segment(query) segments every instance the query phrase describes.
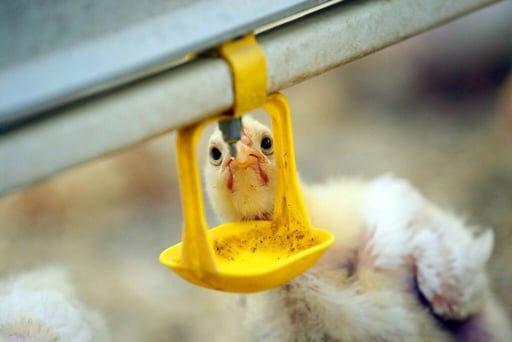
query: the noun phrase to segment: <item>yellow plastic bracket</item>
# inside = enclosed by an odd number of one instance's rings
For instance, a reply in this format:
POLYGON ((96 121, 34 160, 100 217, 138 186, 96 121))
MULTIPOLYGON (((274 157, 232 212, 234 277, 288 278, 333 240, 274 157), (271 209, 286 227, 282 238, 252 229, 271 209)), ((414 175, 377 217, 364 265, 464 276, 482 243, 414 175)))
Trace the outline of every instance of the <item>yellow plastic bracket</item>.
POLYGON ((267 95, 267 72, 265 55, 262 49, 257 43, 254 34, 251 33, 237 40, 226 43, 220 46, 217 51, 228 63, 231 69, 232 73, 234 88, 234 107, 233 112, 234 116, 239 116, 260 107, 265 102, 267 95))
MULTIPOLYGON (((180 129, 177 134, 176 148, 184 218, 183 241, 163 251, 160 256, 160 261, 191 283, 211 289, 241 293, 261 291, 280 285, 292 279, 310 268, 334 241, 333 235, 329 232, 311 227, 309 219, 299 187, 296 171, 289 107, 285 97, 278 93, 264 98, 262 104, 259 97, 247 100, 249 104, 238 101, 238 108, 251 108, 255 105, 260 106, 271 116, 274 136, 274 149, 277 177, 277 187, 272 221, 252 221, 227 223, 209 230, 204 217, 203 199, 196 152, 197 143, 204 126, 217 118, 205 121, 180 129)), ((237 70, 233 69, 235 80, 246 80, 260 70, 241 66, 237 70)), ((250 93, 250 86, 244 85, 239 89, 244 89, 241 93, 250 93)))

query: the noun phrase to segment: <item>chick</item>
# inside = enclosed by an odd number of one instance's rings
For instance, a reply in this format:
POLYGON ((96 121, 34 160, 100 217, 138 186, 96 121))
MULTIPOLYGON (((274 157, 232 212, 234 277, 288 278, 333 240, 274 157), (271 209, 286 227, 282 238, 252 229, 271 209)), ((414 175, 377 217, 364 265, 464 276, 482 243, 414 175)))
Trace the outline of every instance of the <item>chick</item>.
POLYGON ((0 341, 11 342, 105 342, 110 340, 106 324, 101 316, 87 307, 77 299, 77 295, 66 274, 63 270, 53 267, 47 267, 28 272, 15 275, 0 284, 0 341))
MULTIPOLYGON (((441 210, 427 201, 406 181, 386 175, 368 182, 362 180, 338 179, 323 184, 310 186, 302 184, 302 190, 313 226, 330 230, 336 237, 335 243, 312 269, 290 282, 274 289, 242 297, 246 323, 253 341, 510 341, 512 337, 509 320, 493 298, 484 269, 493 247, 493 234, 490 229, 476 236, 458 217, 441 210)), ((271 130, 251 117, 243 117, 242 139, 236 144, 237 156, 233 159, 218 130, 210 138, 208 147, 209 161, 206 166, 205 177, 207 192, 215 212, 222 221, 271 220, 276 180, 271 130)))

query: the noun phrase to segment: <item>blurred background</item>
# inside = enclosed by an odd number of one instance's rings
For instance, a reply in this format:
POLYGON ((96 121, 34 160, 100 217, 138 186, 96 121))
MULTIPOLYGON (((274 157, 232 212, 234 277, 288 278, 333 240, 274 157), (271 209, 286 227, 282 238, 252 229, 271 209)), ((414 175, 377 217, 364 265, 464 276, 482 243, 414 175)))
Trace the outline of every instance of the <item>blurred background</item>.
MULTIPOLYGON (((469 224, 494 228, 496 237, 495 248, 489 267, 492 284, 500 300, 512 315, 512 249, 508 248, 512 241, 512 31, 512 1, 505 1, 307 81, 284 91, 292 107, 298 169, 305 182, 320 182, 339 175, 360 176, 370 178, 387 172, 409 179, 427 198, 465 217, 469 224)), ((109 324, 114 341, 174 340, 179 341, 240 341, 243 335, 240 330, 241 323, 234 310, 237 296, 197 288, 185 282, 158 262, 158 255, 164 249, 180 240, 182 220, 174 152, 174 133, 152 140, 119 154, 85 164, 0 199, 0 277, 48 264, 56 264, 68 269, 85 302, 102 312, 109 324)), ((209 224, 217 224, 209 211, 209 224)), ((198 153, 206 154, 204 147, 198 153)))

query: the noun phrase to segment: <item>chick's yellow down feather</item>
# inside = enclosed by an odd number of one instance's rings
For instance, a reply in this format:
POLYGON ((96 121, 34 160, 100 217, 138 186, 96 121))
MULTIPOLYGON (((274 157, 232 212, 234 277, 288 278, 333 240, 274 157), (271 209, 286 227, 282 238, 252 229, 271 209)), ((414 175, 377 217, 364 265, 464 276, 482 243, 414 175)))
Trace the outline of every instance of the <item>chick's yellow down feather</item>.
MULTIPOLYGON (((426 200, 407 182, 387 175, 369 181, 341 178, 316 185, 300 185, 313 226, 329 230, 337 236, 335 243, 312 269, 288 283, 271 290, 244 296, 242 300, 249 338, 256 341, 512 341, 509 319, 492 296, 484 267, 493 249, 493 233, 489 229, 477 236, 455 215, 445 212, 426 200)), ((229 221, 271 219, 275 192, 275 170, 271 130, 251 117, 243 117, 242 139, 236 143, 237 157, 231 157, 219 131, 215 131, 210 138, 208 148, 209 159, 205 171, 206 188, 212 205, 220 220, 229 221)))

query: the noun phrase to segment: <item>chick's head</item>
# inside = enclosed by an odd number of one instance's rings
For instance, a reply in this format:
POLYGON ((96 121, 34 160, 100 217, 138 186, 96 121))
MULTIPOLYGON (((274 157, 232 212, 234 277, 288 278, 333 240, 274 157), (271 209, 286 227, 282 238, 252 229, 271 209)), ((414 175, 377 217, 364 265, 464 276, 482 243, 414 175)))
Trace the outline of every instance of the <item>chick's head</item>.
POLYGON ((241 138, 236 144, 236 158, 230 155, 228 144, 223 139, 220 130, 216 129, 210 137, 208 145, 208 160, 205 170, 205 181, 208 196, 215 212, 222 221, 269 220, 272 216, 275 192, 275 167, 273 153, 273 142, 271 129, 249 116, 245 116, 242 120, 242 130, 241 138))

